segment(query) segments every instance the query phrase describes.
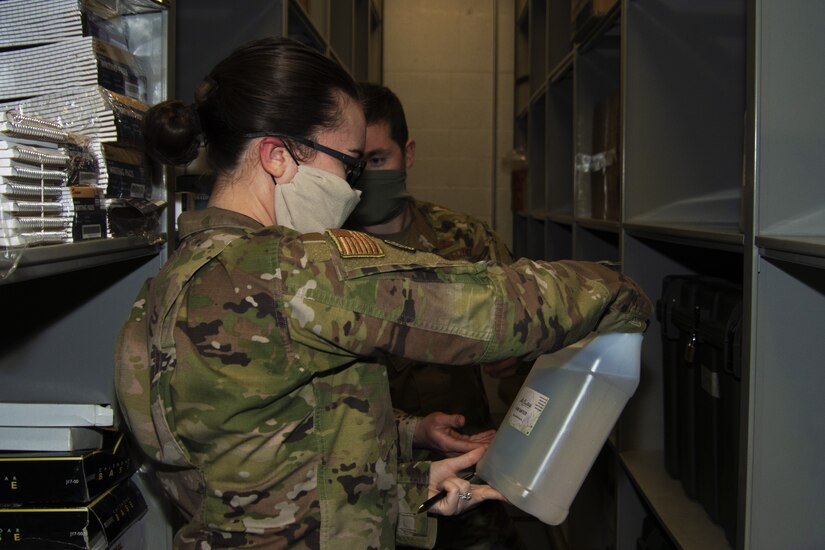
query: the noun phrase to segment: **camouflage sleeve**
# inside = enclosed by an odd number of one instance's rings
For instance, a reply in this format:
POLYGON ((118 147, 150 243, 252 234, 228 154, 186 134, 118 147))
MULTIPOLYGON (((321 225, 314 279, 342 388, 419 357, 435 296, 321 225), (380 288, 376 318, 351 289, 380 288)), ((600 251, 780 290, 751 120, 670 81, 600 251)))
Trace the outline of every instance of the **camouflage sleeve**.
POLYGON ((151 361, 149 360, 146 343, 148 339, 147 329, 148 325, 146 301, 150 279, 145 282, 133 304, 129 317, 117 336, 115 359, 115 385, 118 400, 121 406, 115 409, 124 416, 120 419, 127 425, 148 457, 156 458, 160 449, 160 444, 154 434, 149 401, 147 397, 150 393, 149 387, 151 379, 149 372, 151 361))
POLYGON ((416 416, 407 413, 399 409, 394 409, 396 424, 398 435, 398 453, 399 461, 405 461, 412 460, 413 456, 413 440, 416 427, 420 418, 416 416))
POLYGON ((499 237, 486 223, 479 221, 475 226, 476 237, 474 238, 475 248, 473 251, 473 258, 480 260, 493 261, 508 265, 513 263, 513 259, 511 251, 499 237))
POLYGON ((592 331, 642 332, 651 313, 650 301, 636 284, 619 273, 595 263, 574 261, 538 262, 523 259, 510 266, 495 264, 450 262, 426 253, 398 252, 403 257, 361 258, 348 259, 332 254, 330 263, 318 265, 325 272, 314 275, 306 270, 298 277, 290 277, 288 284, 293 306, 287 314, 295 341, 317 352, 339 355, 343 352, 359 356, 395 355, 423 362, 450 364, 465 364, 494 362, 513 357, 529 360, 577 341, 592 331))
POLYGON ((434 547, 437 531, 437 520, 428 514, 418 512, 418 508, 428 497, 429 476, 430 462, 424 461, 422 462, 414 462, 400 463, 398 469, 399 497, 399 517, 396 532, 396 544, 420 548, 430 548, 434 547))

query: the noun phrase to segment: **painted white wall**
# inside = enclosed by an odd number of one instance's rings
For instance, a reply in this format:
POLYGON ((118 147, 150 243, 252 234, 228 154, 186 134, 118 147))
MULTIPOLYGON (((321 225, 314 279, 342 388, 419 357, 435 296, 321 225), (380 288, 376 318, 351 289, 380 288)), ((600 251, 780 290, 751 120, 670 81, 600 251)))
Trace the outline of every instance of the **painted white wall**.
POLYGON ((416 162, 408 176, 408 188, 413 195, 475 216, 493 224, 506 243, 511 244, 511 223, 509 173, 502 168, 500 159, 513 148, 513 92, 514 64, 513 41, 515 14, 514 0, 384 0, 384 83, 398 95, 404 106, 411 135, 417 142, 416 162))
MULTIPOLYGON (((513 118, 515 1, 511 0, 384 0, 384 83, 398 95, 404 107, 411 136, 417 141, 416 161, 408 176, 408 190, 417 198, 430 201, 470 214, 491 224, 505 243, 512 246, 512 217, 510 207, 510 174, 502 166, 501 159, 511 151, 513 142, 513 118)), ((484 381, 494 419, 501 419, 509 406, 498 397, 498 381, 485 376, 484 381)))

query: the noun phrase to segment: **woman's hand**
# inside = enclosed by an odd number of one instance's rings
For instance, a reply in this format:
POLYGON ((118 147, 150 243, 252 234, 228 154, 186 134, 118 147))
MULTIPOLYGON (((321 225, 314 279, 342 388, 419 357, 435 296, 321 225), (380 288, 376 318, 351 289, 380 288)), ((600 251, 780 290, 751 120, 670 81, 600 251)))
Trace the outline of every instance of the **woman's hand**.
POLYGON ((457 515, 477 505, 486 500, 497 500, 506 501, 505 497, 495 489, 487 485, 476 485, 457 476, 459 472, 475 465, 486 452, 486 448, 479 448, 465 454, 452 458, 432 462, 430 471, 429 496, 431 497, 443 490, 447 491, 447 495, 430 508, 431 512, 442 515, 457 515))
POLYGON ((470 435, 461 434, 456 430, 464 425, 466 419, 460 414, 450 415, 439 412, 429 414, 417 422, 413 440, 413 446, 439 452, 447 456, 455 456, 475 449, 488 447, 495 434, 495 430, 489 430, 470 435))

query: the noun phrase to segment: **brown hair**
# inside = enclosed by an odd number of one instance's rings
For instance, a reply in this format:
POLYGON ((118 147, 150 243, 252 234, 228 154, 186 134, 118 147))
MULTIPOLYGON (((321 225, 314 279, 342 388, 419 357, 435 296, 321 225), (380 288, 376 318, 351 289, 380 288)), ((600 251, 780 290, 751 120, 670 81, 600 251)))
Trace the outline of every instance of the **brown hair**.
POLYGON ((397 143, 404 154, 409 135, 408 128, 403 107, 398 97, 388 87, 368 82, 359 82, 358 85, 367 125, 383 122, 387 122, 389 126, 391 139, 397 143))
POLYGON ((196 89, 194 105, 190 107, 178 100, 163 102, 151 108, 144 119, 144 134, 148 153, 166 164, 184 164, 194 159, 201 137, 207 145, 207 160, 215 172, 226 172, 236 167, 248 140, 244 135, 259 132, 269 132, 311 139, 320 131, 338 127, 342 120, 340 95, 348 96, 357 102, 359 98, 358 90, 350 75, 332 60, 294 40, 283 38, 268 38, 250 42, 238 48, 216 66, 196 89))

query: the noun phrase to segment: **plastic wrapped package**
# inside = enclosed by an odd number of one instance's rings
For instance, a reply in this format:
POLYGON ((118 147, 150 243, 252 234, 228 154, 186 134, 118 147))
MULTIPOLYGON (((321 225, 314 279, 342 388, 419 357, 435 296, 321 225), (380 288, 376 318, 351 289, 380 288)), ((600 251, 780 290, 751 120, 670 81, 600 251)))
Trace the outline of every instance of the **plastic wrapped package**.
POLYGON ((77 37, 50 44, 15 50, 0 51, 0 64, 3 68, 0 84, 0 101, 19 100, 60 91, 70 87, 98 84, 112 91, 123 94, 141 101, 146 101, 146 79, 140 60, 127 51, 94 37, 77 37))
POLYGON ((5 0, 0 3, 0 48, 31 46, 45 44, 80 36, 96 36, 125 49, 128 44, 126 30, 116 9, 117 3, 98 0, 5 0))
MULTIPOLYGON (((97 184, 108 196, 123 196, 117 191, 109 192, 109 166, 105 150, 106 144, 115 143, 120 147, 143 149, 142 119, 149 107, 144 103, 110 91, 96 85, 68 89, 67 91, 46 95, 15 103, 0 105, 0 109, 12 109, 22 114, 56 121, 67 130, 90 138, 89 148, 96 162, 97 168, 97 184)), ((145 196, 151 196, 151 190, 145 190, 145 196)), ((116 181, 115 186, 122 185, 116 181)), ((143 185, 151 185, 148 181, 143 185)))
MULTIPOLYGON (((55 52, 68 51, 67 46, 77 47, 76 40, 90 38, 97 61, 97 74, 101 84, 110 89, 154 104, 163 98, 163 75, 165 68, 162 55, 167 6, 160 0, 3 0, 0 4, 0 49, 9 51, 8 60, 40 56, 40 67, 52 67, 44 75, 49 78, 56 71, 72 68, 68 79, 88 77, 90 73, 83 74, 81 61, 88 64, 89 59, 76 53, 63 62, 55 52), (40 46, 51 46, 46 50, 36 50, 40 46), (140 95, 131 92, 138 90, 140 95)), ((28 77, 24 67, 19 79, 10 71, 3 80, 16 86, 28 77)), ((41 95, 51 90, 41 89, 27 96, 41 95)), ((11 97, 20 98, 28 97, 22 93, 11 97)), ((9 68, 11 64, 3 63, 9 68)))
POLYGON ((165 201, 130 198, 124 199, 107 199, 107 208, 110 237, 142 237, 151 243, 157 243, 162 242, 164 238, 161 232, 160 218, 167 204, 165 201))
POLYGON ((109 198, 140 198, 147 199, 151 198, 152 173, 148 158, 143 151, 135 149, 122 147, 112 144, 103 144, 103 152, 105 167, 101 169, 106 171, 108 176, 105 192, 105 196, 109 198))
MULTIPOLYGON (((68 183, 96 179, 96 165, 88 147, 89 139, 65 130, 58 124, 9 111, 5 113, 0 121, 0 277, 6 276, 15 269, 24 248, 37 245, 67 243, 73 240, 72 222, 75 217, 75 203, 68 183)), ((104 224, 98 230, 98 237, 106 237, 105 215, 103 215, 104 224)), ((96 194, 98 205, 103 194, 95 187, 91 187, 96 194)), ((80 238, 87 238, 94 233, 87 230, 80 238)))

